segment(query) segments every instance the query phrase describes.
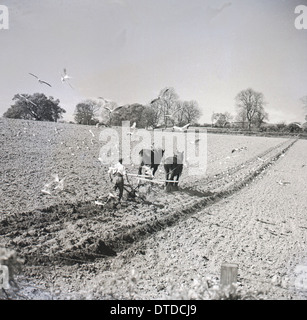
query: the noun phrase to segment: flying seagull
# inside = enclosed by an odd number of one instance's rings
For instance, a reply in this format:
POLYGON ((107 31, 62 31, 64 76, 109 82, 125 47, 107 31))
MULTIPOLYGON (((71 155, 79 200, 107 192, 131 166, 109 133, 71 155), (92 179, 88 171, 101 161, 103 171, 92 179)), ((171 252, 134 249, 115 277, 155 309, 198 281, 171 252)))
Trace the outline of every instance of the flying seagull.
POLYGON ((98 97, 98 99, 103 100, 105 104, 112 102, 111 101, 106 99, 102 97, 98 97))
POLYGON ((68 76, 66 68, 64 68, 64 75, 61 75, 61 80, 63 83, 68 80, 72 79, 72 77, 68 76))
POLYGON ((176 113, 182 110, 182 108, 180 108, 176 109, 172 114, 165 114, 165 117, 170 117, 168 118, 174 119, 174 117, 176 113))
POLYGON ((119 106, 113 109, 111 109, 108 107, 105 106, 103 107, 111 113, 118 111, 123 107, 121 106, 119 106))
POLYGON ((159 97, 155 99, 150 102, 150 104, 153 104, 161 99, 160 97, 159 97))
POLYGON ((58 183, 57 186, 55 186, 54 190, 57 190, 58 189, 62 191, 64 190, 64 182, 66 178, 65 176, 63 179, 56 181, 58 183))
POLYGON ((135 121, 131 127, 130 127, 132 130, 126 134, 132 136, 135 132, 136 127, 136 123, 135 121))
POLYGON ((64 182, 66 178, 66 177, 60 180, 58 174, 54 174, 52 175, 53 179, 51 181, 45 184, 43 189, 40 191, 45 194, 52 195, 52 190, 55 190, 60 189, 62 192, 64 188, 64 182))
POLYGON ((64 70, 64 76, 62 73, 61 78, 62 83, 66 82, 72 89, 74 89, 70 83, 69 80, 73 78, 71 77, 67 74, 67 71, 65 67, 64 70))
POLYGON ((24 99, 28 102, 37 107, 37 104, 36 104, 23 95, 19 94, 18 95, 18 96, 23 98, 24 99))
POLYGON ((168 87, 163 93, 159 95, 159 97, 151 101, 150 104, 152 104, 160 100, 170 89, 168 87))
POLYGON ((35 75, 31 73, 29 73, 29 74, 37 79, 40 84, 45 84, 49 86, 50 87, 52 87, 49 83, 45 81, 40 79, 35 75))
POLYGON ((186 130, 190 127, 190 124, 188 124, 182 127, 174 126, 173 127, 173 131, 177 130, 178 131, 182 131, 182 132, 186 130))

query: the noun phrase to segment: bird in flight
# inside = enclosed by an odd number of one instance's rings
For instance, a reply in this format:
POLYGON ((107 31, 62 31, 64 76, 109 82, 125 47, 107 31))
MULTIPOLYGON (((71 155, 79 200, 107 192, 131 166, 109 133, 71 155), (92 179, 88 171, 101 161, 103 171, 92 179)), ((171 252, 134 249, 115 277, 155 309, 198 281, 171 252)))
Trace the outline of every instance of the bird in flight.
POLYGON ((167 88, 163 93, 159 95, 159 97, 151 101, 150 104, 153 104, 158 101, 162 99, 161 98, 171 89, 167 88))
POLYGON ((131 127, 130 127, 132 130, 126 134, 132 136, 134 133, 135 135, 136 123, 135 121, 131 127))
POLYGON ((63 83, 68 80, 72 79, 72 77, 68 76, 66 68, 64 68, 64 75, 61 75, 61 80, 63 83))
POLYGON ((66 178, 66 177, 60 180, 58 174, 56 174, 52 175, 53 179, 49 182, 45 184, 43 189, 40 191, 45 194, 52 195, 52 191, 58 189, 62 191, 64 190, 64 182, 66 178))
POLYGON ((176 109, 172 114, 165 114, 165 117, 167 117, 174 120, 175 114, 183 109, 181 108, 176 109))
POLYGON ((182 132, 186 130, 190 127, 190 124, 188 124, 182 127, 174 126, 173 127, 173 131, 177 131, 175 130, 180 131, 182 132))
POLYGON ((62 191, 64 190, 64 182, 66 178, 65 176, 64 178, 60 180, 58 176, 59 175, 55 175, 55 181, 57 184, 54 188, 54 190, 57 190, 58 189, 62 191))
POLYGON ((72 85, 70 84, 69 80, 73 78, 71 77, 67 74, 67 71, 65 67, 64 69, 64 74, 65 75, 61 74, 61 80, 63 84, 64 82, 68 83, 71 88, 73 89, 72 85))
POLYGON ((98 97, 98 99, 103 100, 105 104, 112 102, 111 101, 106 99, 102 97, 98 97))
POLYGON ((159 97, 155 99, 150 102, 150 104, 153 104, 161 99, 160 97, 159 97))
POLYGON ((105 106, 103 107, 111 113, 118 111, 123 107, 121 106, 119 106, 113 109, 111 109, 108 107, 105 106))
POLYGON ((18 96, 24 99, 28 102, 37 107, 37 104, 36 104, 23 95, 22 94, 18 94, 18 96))
POLYGON ((106 99, 102 97, 98 97, 98 99, 103 100, 104 104, 103 107, 111 113, 115 112, 121 109, 122 107, 123 106, 118 106, 113 109, 110 108, 106 106, 108 104, 112 102, 112 101, 106 99))
POLYGON ((49 83, 45 81, 40 79, 35 75, 31 73, 29 73, 29 74, 37 79, 40 84, 45 84, 49 86, 50 87, 52 87, 49 83))

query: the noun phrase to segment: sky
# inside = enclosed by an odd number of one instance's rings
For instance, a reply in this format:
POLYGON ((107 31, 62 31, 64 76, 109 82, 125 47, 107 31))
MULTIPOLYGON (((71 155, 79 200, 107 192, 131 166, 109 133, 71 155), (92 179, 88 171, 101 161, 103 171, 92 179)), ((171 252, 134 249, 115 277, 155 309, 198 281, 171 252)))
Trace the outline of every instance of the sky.
POLYGON ((0 5, 6 5, 9 11, 9 30, 0 30, 0 117, 13 103, 12 98, 17 93, 31 94, 40 92, 61 100, 60 105, 67 111, 64 120, 72 120, 76 104, 87 99, 95 99, 100 96, 116 102, 120 105, 138 103, 145 105, 158 96, 164 87, 173 87, 181 100, 196 100, 203 114, 198 123, 211 123, 212 112, 229 112, 236 115, 235 98, 240 91, 250 88, 263 93, 267 103, 265 108, 269 115, 269 123, 303 121, 305 112, 300 100, 307 92, 307 29, 296 30, 294 22, 298 15, 294 12, 297 5, 307 5, 307 0, 78 0, 0 0, 0 5), (72 78, 69 84, 60 82, 64 67, 72 78), (29 72, 50 83, 52 87, 40 84, 29 72))

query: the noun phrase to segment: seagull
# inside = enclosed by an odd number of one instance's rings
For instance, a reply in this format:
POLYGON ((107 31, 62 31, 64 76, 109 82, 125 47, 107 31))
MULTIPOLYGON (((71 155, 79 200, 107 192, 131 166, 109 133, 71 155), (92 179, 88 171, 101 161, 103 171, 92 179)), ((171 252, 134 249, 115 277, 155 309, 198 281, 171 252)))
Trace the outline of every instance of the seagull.
POLYGON ((278 184, 283 185, 290 184, 290 182, 284 182, 280 180, 281 181, 276 181, 278 184))
POLYGON ((109 194, 105 202, 103 203, 99 201, 95 201, 95 204, 100 206, 104 206, 106 204, 112 199, 116 199, 116 196, 114 194, 110 193, 109 194))
POLYGON ((198 144, 200 141, 200 139, 196 139, 195 141, 190 141, 191 144, 198 144))
POLYGON ((103 102, 106 103, 106 104, 111 102, 111 101, 106 99, 102 97, 98 97, 98 99, 105 101, 103 102))
POLYGON ((190 127, 190 124, 188 124, 182 127, 174 126, 173 127, 173 131, 178 130, 176 131, 181 131, 182 132, 186 130, 190 127))
POLYGON ((242 147, 240 148, 236 148, 232 150, 232 154, 233 153, 236 151, 240 151, 247 150, 247 147, 242 147))
POLYGON ((58 181, 58 185, 53 189, 56 190, 58 189, 62 191, 64 190, 64 182, 66 178, 65 176, 64 178, 58 181))
POLYGON ((291 124, 298 126, 300 128, 302 128, 302 125, 299 123, 295 122, 291 124))
POLYGON ((69 76, 68 75, 65 67, 64 69, 64 75, 61 75, 61 79, 62 83, 67 82, 69 86, 73 89, 74 89, 70 83, 69 80, 73 78, 69 76))
POLYGON ((136 127, 136 123, 135 121, 131 127, 129 127, 133 130, 129 132, 126 134, 132 136, 135 132, 136 127))
POLYGON ((52 176, 53 178, 54 179, 44 185, 44 188, 40 191, 46 194, 51 195, 51 189, 56 190, 58 189, 63 190, 64 188, 64 182, 66 178, 65 176, 61 181, 59 178, 58 174, 53 174, 52 176), (56 186, 52 188, 52 187, 55 183, 56 185, 56 186))
POLYGON ((36 104, 23 95, 19 94, 18 95, 18 96, 23 98, 24 99, 28 102, 37 107, 37 104, 36 104))
POLYGON ((64 188, 64 182, 66 178, 65 176, 64 178, 60 180, 58 174, 53 174, 55 175, 51 175, 55 178, 54 179, 51 183, 52 185, 52 183, 56 183, 57 184, 54 188, 54 190, 61 189, 59 190, 63 190, 64 188))
POLYGON ((256 158, 260 161, 265 162, 270 158, 264 159, 263 159, 259 157, 256 158))
POLYGON ((171 89, 167 88, 163 93, 159 95, 159 97, 151 101, 150 104, 152 104, 160 100, 162 97, 164 95, 171 89))
POLYGON ((35 75, 31 73, 29 73, 29 74, 37 79, 40 84, 45 84, 49 86, 50 87, 52 87, 49 83, 45 81, 40 79, 35 75))
POLYGON ((93 130, 89 130, 90 134, 91 133, 94 138, 95 136, 93 132, 91 131, 93 130))
POLYGON ((64 68, 64 75, 65 76, 61 75, 61 79, 62 83, 63 83, 68 80, 72 79, 72 77, 68 76, 66 68, 64 68))
POLYGON ((123 106, 119 106, 113 109, 111 109, 108 107, 105 106, 103 107, 111 113, 115 112, 121 109, 122 107, 123 106))
POLYGON ((164 95, 166 93, 171 89, 167 88, 163 93, 162 95, 164 95))
POLYGON ((159 97, 155 99, 150 102, 150 104, 153 104, 162 98, 159 97))
MULTIPOLYGON (((98 99, 103 100, 104 104, 105 105, 109 104, 113 101, 104 98, 102 97, 98 97, 98 99)), ((105 108, 111 112, 113 112, 118 109, 122 108, 122 106, 116 107, 115 109, 111 109, 107 107, 104 106, 105 108)))

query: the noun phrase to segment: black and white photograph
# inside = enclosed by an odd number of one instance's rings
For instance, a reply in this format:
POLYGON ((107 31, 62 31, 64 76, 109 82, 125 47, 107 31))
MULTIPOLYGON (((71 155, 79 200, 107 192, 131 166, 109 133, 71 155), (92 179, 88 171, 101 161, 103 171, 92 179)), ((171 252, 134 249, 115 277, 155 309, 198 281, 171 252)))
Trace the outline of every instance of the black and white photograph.
POLYGON ((307 0, 0 0, 0 300, 98 300, 110 303, 103 313, 111 317, 130 315, 135 317, 179 315, 189 317, 200 315, 199 301, 228 300, 307 300, 307 0), (146 308, 142 301, 153 303, 146 308))

